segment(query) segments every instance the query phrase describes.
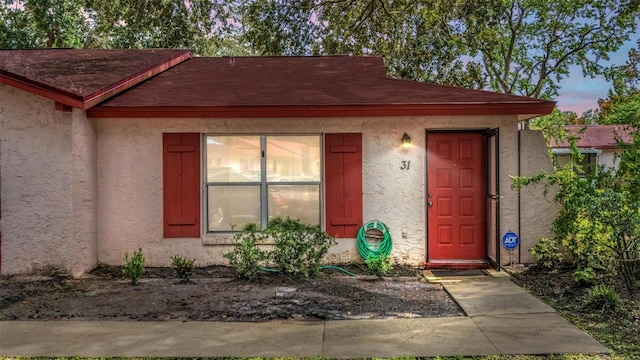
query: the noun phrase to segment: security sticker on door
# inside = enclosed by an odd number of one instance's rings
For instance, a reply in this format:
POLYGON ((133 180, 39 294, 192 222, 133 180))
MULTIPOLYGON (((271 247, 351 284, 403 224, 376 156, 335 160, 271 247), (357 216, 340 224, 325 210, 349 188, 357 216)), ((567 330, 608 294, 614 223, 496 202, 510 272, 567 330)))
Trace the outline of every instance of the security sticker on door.
POLYGON ((512 250, 519 246, 519 240, 520 242, 518 235, 511 231, 505 233, 502 238, 502 243, 505 248, 509 250, 512 250))

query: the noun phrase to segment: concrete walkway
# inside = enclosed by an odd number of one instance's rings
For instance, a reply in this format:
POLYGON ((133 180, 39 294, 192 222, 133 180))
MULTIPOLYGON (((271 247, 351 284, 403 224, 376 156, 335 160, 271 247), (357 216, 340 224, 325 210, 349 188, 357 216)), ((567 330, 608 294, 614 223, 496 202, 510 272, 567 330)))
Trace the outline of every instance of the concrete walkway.
MULTIPOLYGON (((486 276, 482 277, 442 279, 442 283, 467 314, 467 317, 378 320, 349 320, 314 322, 235 323, 231 322, 135 322, 113 321, 12 321, 0 322, 0 356, 180 356, 184 357, 223 356, 243 357, 266 356, 349 358, 419 356, 575 353, 608 353, 607 349, 557 314, 553 309, 527 293, 507 278, 486 276)), ((430 281, 441 281, 432 276, 430 281)))

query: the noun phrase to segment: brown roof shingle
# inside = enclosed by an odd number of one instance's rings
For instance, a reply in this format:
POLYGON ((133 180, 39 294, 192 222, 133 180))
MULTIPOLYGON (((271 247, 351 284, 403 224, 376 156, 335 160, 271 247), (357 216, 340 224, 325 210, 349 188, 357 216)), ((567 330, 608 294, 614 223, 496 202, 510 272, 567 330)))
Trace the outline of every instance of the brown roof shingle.
POLYGON ((71 49, 35 49, 33 50, 0 50, 0 81, 38 94, 67 105, 86 109, 121 91, 126 89, 191 57, 190 50, 159 49, 127 50, 71 49))
MULTIPOLYGON (((625 125, 591 125, 587 126, 583 125, 570 125, 565 127, 570 135, 576 136, 580 138, 576 141, 576 147, 581 148, 608 149, 614 149, 620 147, 616 140, 616 136, 620 136, 623 142, 627 143, 631 143, 633 140, 631 136, 630 131, 625 125)), ((554 138, 552 141, 551 148, 569 148, 569 141, 565 140, 561 142, 557 142, 554 138)))
POLYGON ((485 91, 466 89, 412 81, 388 78, 381 57, 320 56, 316 57, 281 57, 193 58, 127 91, 104 102, 89 112, 93 116, 178 116, 182 117, 257 116, 391 115, 445 114, 458 115, 503 114, 542 114, 550 112, 555 103, 550 101, 485 91))
POLYGON ((188 50, 153 49, 125 50, 88 50, 56 49, 52 50, 0 50, 0 81, 51 99, 61 104, 87 109, 90 117, 263 117, 449 115, 511 114, 526 117, 549 113, 556 104, 552 101, 396 79, 387 77, 382 57, 321 56, 315 57, 251 57, 193 58, 188 50))

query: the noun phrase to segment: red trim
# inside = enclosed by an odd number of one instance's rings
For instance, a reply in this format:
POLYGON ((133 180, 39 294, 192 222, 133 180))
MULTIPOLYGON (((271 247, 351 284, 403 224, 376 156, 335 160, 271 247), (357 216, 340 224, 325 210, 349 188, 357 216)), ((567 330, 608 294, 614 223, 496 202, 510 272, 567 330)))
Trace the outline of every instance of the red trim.
POLYGON ((134 86, 185 61, 193 57, 189 50, 184 53, 173 57, 159 64, 154 65, 128 77, 97 92, 89 95, 84 98, 84 105, 83 109, 88 109, 101 102, 111 97, 116 94, 134 86))
POLYGON ((59 102, 55 102, 55 109, 59 111, 67 112, 71 112, 73 107, 59 102))
POLYGON ((94 118, 280 118, 295 117, 384 116, 455 115, 492 115, 547 114, 551 112, 555 105, 551 102, 540 102, 542 103, 507 104, 416 104, 378 105, 339 105, 279 106, 238 106, 174 107, 106 107, 96 106, 87 111, 88 116, 94 118))
POLYGON ((82 97, 66 91, 48 86, 14 75, 10 77, 5 74, 0 74, 0 82, 17 88, 49 99, 62 104, 78 108, 82 108, 84 103, 83 102, 82 97))
POLYGON ((88 109, 101 102, 166 70, 193 57, 191 51, 185 51, 185 53, 177 55, 159 64, 157 64, 145 69, 94 93, 83 97, 83 96, 58 88, 43 84, 29 79, 22 76, 3 71, 0 75, 0 82, 49 99, 61 104, 82 109, 88 109))

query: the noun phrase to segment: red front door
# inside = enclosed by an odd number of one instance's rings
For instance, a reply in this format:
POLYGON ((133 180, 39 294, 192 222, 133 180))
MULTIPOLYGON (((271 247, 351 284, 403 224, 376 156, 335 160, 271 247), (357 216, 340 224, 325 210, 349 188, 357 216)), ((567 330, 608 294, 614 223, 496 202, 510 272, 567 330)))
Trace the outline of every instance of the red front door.
POLYGON ((485 152, 484 137, 482 133, 455 133, 427 133, 427 145, 428 179, 427 183, 428 219, 428 262, 433 263, 464 263, 483 262, 485 258, 486 241, 485 224, 485 152))

